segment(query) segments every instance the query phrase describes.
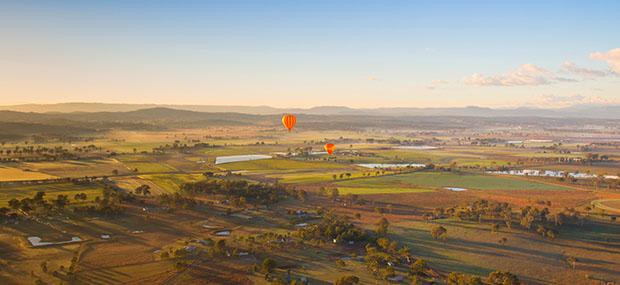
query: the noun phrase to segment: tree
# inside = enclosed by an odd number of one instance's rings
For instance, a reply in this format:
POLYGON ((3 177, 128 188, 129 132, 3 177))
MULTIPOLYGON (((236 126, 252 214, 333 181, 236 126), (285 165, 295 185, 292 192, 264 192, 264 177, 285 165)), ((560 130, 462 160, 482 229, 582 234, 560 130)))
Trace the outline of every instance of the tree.
POLYGON ((358 284, 360 280, 359 279, 357 276, 351 275, 346 275, 348 276, 343 276, 337 279, 334 283, 334 285, 351 285, 358 284))
POLYGON ((574 269, 576 268, 576 264, 578 260, 574 257, 572 256, 568 256, 566 259, 566 261, 571 268, 574 269))
POLYGON ((446 282, 449 285, 483 285, 482 281, 479 277, 475 276, 471 276, 461 273, 451 272, 448 276, 446 282))
POLYGON ((388 232, 389 223, 387 219, 384 217, 382 217, 377 224, 377 231, 376 229, 377 235, 383 236, 387 234, 388 232))
POLYGON ((9 206, 14 210, 18 210, 21 206, 21 204, 19 200, 15 198, 12 198, 8 203, 9 206))
POLYGON ((442 226, 438 225, 431 229, 431 234, 434 239, 440 239, 444 241, 447 239, 447 229, 442 226))
POLYGON ((411 265, 410 270, 410 274, 414 276, 419 276, 424 275, 427 265, 426 266, 426 261, 420 258, 419 258, 411 265))
POLYGON ((58 195, 56 200, 53 201, 55 207, 60 210, 64 209, 65 206, 69 204, 69 199, 67 195, 58 195))
POLYGON ((334 200, 335 201, 339 196, 339 190, 337 188, 333 188, 333 190, 332 188, 329 194, 330 194, 330 199, 334 200))
POLYGON ((491 226, 491 232, 493 233, 497 233, 499 230, 499 224, 495 223, 494 222, 491 226))
POLYGON ((203 176, 208 177, 212 177, 214 176, 214 172, 208 171, 206 172, 205 173, 204 171, 203 176))
POLYGON ((263 260, 262 267, 262 271, 265 273, 271 273, 275 269, 277 265, 276 261, 270 258, 266 258, 263 260))
POLYGON ((76 194, 75 194, 74 198, 76 201, 80 200, 84 201, 87 200, 87 195, 84 193, 78 193, 76 194))
POLYGON ((303 202, 306 201, 307 197, 307 192, 304 190, 299 190, 297 193, 297 198, 301 201, 303 202))
POLYGON ((491 272, 488 276, 486 281, 491 285, 520 285, 520 282, 516 275, 506 271, 494 271, 496 272, 491 272))
POLYGON ((146 196, 151 194, 150 189, 152 188, 148 185, 144 184, 135 189, 134 191, 136 194, 146 196))
POLYGON ((41 270, 45 273, 47 273, 48 270, 47 263, 48 262, 44 261, 40 264, 41 270))
POLYGON ((498 242, 499 244, 504 245, 506 244, 507 240, 507 238, 506 237, 502 237, 498 242))

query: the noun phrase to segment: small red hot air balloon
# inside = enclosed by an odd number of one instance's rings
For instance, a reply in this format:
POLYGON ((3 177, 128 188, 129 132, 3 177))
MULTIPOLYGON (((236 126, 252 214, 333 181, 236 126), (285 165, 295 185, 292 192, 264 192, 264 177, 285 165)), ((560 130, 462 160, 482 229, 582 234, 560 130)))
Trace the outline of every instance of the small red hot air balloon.
POLYGON ((296 123, 296 118, 294 115, 290 114, 287 114, 282 117, 282 122, 283 124, 288 130, 290 132, 296 123))
POLYGON ((324 145, 324 148, 329 155, 332 155, 335 149, 335 145, 331 143, 328 143, 324 145))

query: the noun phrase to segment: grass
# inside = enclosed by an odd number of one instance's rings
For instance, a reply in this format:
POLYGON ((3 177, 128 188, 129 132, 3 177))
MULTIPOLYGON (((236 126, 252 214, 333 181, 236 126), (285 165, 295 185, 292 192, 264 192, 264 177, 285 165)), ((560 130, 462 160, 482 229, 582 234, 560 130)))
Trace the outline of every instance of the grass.
POLYGON ((595 207, 603 210, 608 211, 619 213, 620 213, 620 199, 607 199, 603 200, 596 200, 591 202, 591 204, 595 207))
POLYGON ((361 195, 368 194, 390 194, 409 193, 413 193, 434 192, 430 189, 412 188, 399 188, 377 187, 338 187, 339 194, 357 194, 361 195))
POLYGON ((252 171, 261 170, 285 170, 320 169, 342 169, 346 167, 343 165, 327 162, 319 161, 302 161, 282 159, 265 159, 263 160, 259 160, 239 162, 230 163, 219 165, 223 168, 230 170, 254 170, 252 171))
POLYGON ((35 180, 39 180, 55 178, 57 177, 55 176, 39 172, 29 171, 17 168, 9 167, 0 167, 0 181, 14 181, 35 180))
POLYGON ((205 179, 202 174, 156 174, 154 175, 141 175, 140 178, 152 181, 154 183, 158 186, 163 189, 167 192, 172 193, 178 191, 184 183, 195 182, 205 179))
POLYGON ((78 193, 84 193, 87 195, 88 201, 92 200, 97 196, 102 196, 102 189, 99 185, 93 184, 87 184, 85 185, 69 183, 49 183, 51 184, 31 185, 7 186, 0 187, 0 207, 8 206, 8 201, 14 198, 20 199, 28 197, 33 197, 36 192, 42 191, 46 193, 46 199, 55 199, 57 195, 68 195, 70 200, 74 203, 73 196, 78 193))
POLYGON ((131 170, 135 169, 139 169, 138 170, 139 173, 144 173, 165 172, 169 172, 178 171, 175 168, 165 163, 151 162, 128 161, 130 162, 123 162, 124 165, 131 170))
POLYGON ((398 175, 386 176, 337 182, 336 185, 347 187, 383 187, 397 185, 408 185, 426 188, 460 187, 469 189, 490 190, 547 190, 570 189, 566 187, 553 185, 530 181, 486 175, 470 174, 460 174, 445 172, 417 172, 398 175))
POLYGON ((511 230, 501 227, 499 233, 492 233, 488 223, 462 222, 451 219, 429 222, 421 221, 408 221, 396 222, 391 225, 394 234, 398 235, 399 241, 407 245, 414 253, 427 261, 431 267, 448 272, 456 271, 485 276, 491 271, 500 270, 509 271, 517 275, 523 283, 532 284, 590 284, 584 278, 585 274, 614 279, 618 271, 605 268, 617 264, 617 255, 615 248, 618 243, 617 226, 609 226, 608 238, 611 242, 607 245, 595 245, 580 237, 590 235, 599 236, 600 226, 562 229, 557 240, 544 239, 537 234, 516 229, 511 230), (430 229, 438 223, 447 229, 447 238, 446 242, 432 239, 430 229), (567 255, 583 259, 577 270, 570 269, 564 260, 567 255), (505 245, 498 244, 498 240, 505 236, 507 240, 505 245))
POLYGON ((20 169, 29 169, 55 176, 62 177, 72 177, 95 176, 112 175, 113 170, 117 170, 121 173, 127 173, 125 166, 115 159, 99 159, 95 160, 71 160, 47 162, 29 162, 20 164, 20 169))
MULTIPOLYGON (((343 170, 338 172, 310 172, 290 173, 279 175, 272 175, 269 177, 275 177, 280 179, 279 182, 284 183, 296 184, 311 183, 317 183, 335 181, 333 178, 333 174, 338 176, 343 173, 343 170)), ((346 171, 352 174, 351 178, 363 177, 364 172, 354 172, 346 171)))

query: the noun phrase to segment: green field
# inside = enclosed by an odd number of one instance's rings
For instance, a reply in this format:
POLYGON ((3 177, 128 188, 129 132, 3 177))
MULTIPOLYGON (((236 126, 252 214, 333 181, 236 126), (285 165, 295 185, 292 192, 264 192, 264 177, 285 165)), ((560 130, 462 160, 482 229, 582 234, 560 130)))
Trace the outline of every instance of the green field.
MULTIPOLYGON (((296 184, 309 183, 317 183, 334 181, 333 175, 337 175, 337 177, 344 172, 342 170, 338 172, 305 172, 270 175, 269 177, 278 178, 280 179, 279 182, 284 183, 296 184)), ((357 172, 345 171, 352 174, 351 178, 363 177, 364 172, 357 172)))
POLYGON ((568 187, 545 184, 537 182, 521 180, 503 177, 473 174, 458 174, 447 172, 417 172, 404 174, 369 178, 337 182, 337 186, 350 187, 373 187, 410 186, 426 188, 460 187, 469 189, 490 190, 553 190, 568 189, 568 187))
POLYGON ((413 193, 434 192, 430 189, 410 188, 397 188, 375 187, 341 187, 337 189, 341 195, 346 194, 357 194, 361 195, 368 194, 390 194, 409 193, 413 193))
POLYGON ((129 173, 125 166, 115 159, 94 159, 90 160, 73 160, 57 161, 35 162, 20 163, 20 169, 27 169, 60 177, 72 177, 95 176, 103 176, 112 175, 113 171, 116 170, 120 173, 129 173))
POLYGON ((218 165, 221 167, 228 170, 249 170, 253 171, 268 170, 278 170, 285 171, 290 170, 317 169, 344 169, 346 166, 339 164, 321 161, 302 161, 282 159, 265 159, 261 160, 257 160, 240 162, 229 163, 218 165))
POLYGON ((617 256, 614 251, 605 253, 602 248, 592 244, 584 236, 598 236, 599 240, 605 239, 613 241, 618 239, 617 227, 600 225, 581 228, 568 228, 560 232, 561 239, 555 242, 550 242, 531 233, 515 229, 511 230, 501 227, 499 233, 492 233, 489 224, 482 223, 457 221, 452 219, 444 219, 429 223, 425 221, 404 221, 393 224, 394 233, 398 234, 400 241, 409 246, 412 251, 429 262, 433 267, 447 272, 456 271, 484 276, 495 270, 505 270, 517 274, 522 282, 529 284, 600 284, 587 282, 584 273, 579 270, 570 270, 563 258, 567 255, 583 257, 585 261, 596 255, 597 262, 584 261, 581 269, 586 268, 600 277, 613 278, 617 271, 609 271, 604 268, 606 264, 617 266, 617 256), (430 230, 435 224, 440 224, 447 229, 447 241, 443 241, 431 239, 430 230), (506 245, 502 246, 497 241, 503 237, 507 238, 506 245), (600 236, 600 232, 610 232, 604 237, 600 236), (542 282, 538 280, 553 280, 553 282, 542 282))
POLYGON ((137 169, 139 173, 144 173, 165 172, 169 172, 178 171, 175 168, 165 163, 151 162, 130 161, 128 162, 123 162, 124 165, 131 170, 137 169))
POLYGON ((7 186, 0 187, 0 207, 8 206, 8 201, 13 198, 22 199, 28 197, 33 197, 37 192, 42 191, 46 193, 46 199, 55 199, 57 195, 68 195, 70 200, 74 203, 73 196, 78 193, 85 193, 89 199, 86 200, 92 200, 97 196, 102 196, 102 188, 98 185, 84 185, 69 183, 49 183, 51 184, 31 185, 7 186))
POLYGON ((138 177, 151 181, 161 188, 170 193, 178 191, 184 183, 195 182, 202 180, 205 178, 202 174, 156 174, 152 175, 142 175, 138 177))

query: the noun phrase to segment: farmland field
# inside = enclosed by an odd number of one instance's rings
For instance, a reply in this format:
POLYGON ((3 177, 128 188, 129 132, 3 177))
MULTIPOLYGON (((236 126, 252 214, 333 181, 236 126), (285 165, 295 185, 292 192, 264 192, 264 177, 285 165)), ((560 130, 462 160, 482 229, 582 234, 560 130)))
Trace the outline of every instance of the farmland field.
MULTIPOLYGON (((374 253, 365 244, 380 247, 379 239, 386 238, 398 247, 406 245, 410 254, 427 262, 426 285, 435 280, 440 285, 453 272, 484 277, 497 270, 513 272, 523 284, 596 284, 601 280, 614 280, 618 274, 618 212, 620 197, 615 181, 491 175, 485 172, 503 169, 559 169, 609 175, 620 172, 616 159, 620 153, 606 147, 606 161, 564 163, 557 158, 573 159, 586 157, 576 144, 566 144, 573 153, 544 153, 552 144, 527 144, 522 148, 499 146, 463 146, 453 141, 460 136, 449 131, 439 135, 422 135, 415 139, 438 146, 432 149, 404 149, 396 140, 411 139, 411 134, 394 131, 388 134, 371 130, 357 132, 309 131, 284 132, 268 127, 227 127, 219 128, 132 132, 113 131, 86 143, 72 143, 70 147, 97 145, 97 151, 76 157, 2 163, 0 170, 0 208, 9 206, 8 200, 19 199, 19 205, 6 209, 0 235, 0 269, 0 284, 59 283, 70 271, 76 283, 114 284, 118 283, 191 284, 204 282, 218 284, 269 284, 260 268, 265 259, 273 259, 280 265, 273 269, 269 278, 303 277, 315 284, 331 284, 343 275, 354 274, 361 279, 359 284, 382 284, 388 281, 382 272, 389 269, 387 263, 379 263, 380 273, 372 274, 366 257, 374 253), (330 214, 351 222, 350 226, 367 234, 370 239, 351 241, 300 235, 301 229, 326 222, 330 214), (484 211, 493 211, 503 204, 509 207, 510 229, 498 217, 483 212, 474 218, 464 215, 483 203, 501 203, 484 211), (41 248, 32 248, 26 239, 35 235, 46 241, 61 241, 79 237, 80 243, 41 248), (214 164, 218 156, 260 154, 275 157, 270 159, 214 164), (528 230, 521 214, 534 208, 536 214, 548 213, 544 220, 540 216, 528 230), (325 138, 334 140, 338 146, 333 156, 318 153, 325 138), (448 230, 445 239, 433 238, 431 232, 438 225, 448 230), (389 223, 387 233, 379 236, 377 227, 382 217, 389 223), (59 194, 68 196, 67 204, 59 208, 56 199, 59 194), (363 168, 357 163, 377 163, 384 168, 363 168), (40 191, 45 193, 45 202, 31 200, 40 191), (570 256, 578 260, 574 269, 566 263, 570 256), (401 167, 411 163, 424 164, 414 168, 401 167), (59 273, 46 273, 42 264, 59 273), (75 197, 81 193, 87 194, 85 201, 75 197), (449 191, 449 187, 464 188, 464 191, 449 191)), ((410 265, 397 257, 394 275, 403 277, 401 284, 411 283, 410 265)), ((4 149, 14 149, 21 143, 13 142, 4 149)))
POLYGON ((8 205, 8 201, 13 198, 17 198, 19 199, 34 196, 37 192, 42 191, 46 193, 46 198, 51 199, 56 198, 57 195, 67 195, 72 199, 75 194, 81 193, 85 193, 90 201, 97 196, 101 196, 103 188, 99 185, 91 184, 56 183, 45 183, 47 184, 10 186, 4 186, 0 187, 0 206, 3 207, 8 205))
POLYGON ((55 178, 55 176, 39 172, 35 172, 30 170, 26 170, 18 168, 8 167, 0 167, 0 182, 5 181, 9 181, 32 180, 42 180, 46 179, 55 178))
POLYGON ((340 194, 357 194, 361 195, 378 194, 392 194, 413 193, 431 192, 434 190, 430 189, 406 188, 397 188, 375 187, 340 187, 338 189, 340 194))
POLYGON ((239 162, 229 163, 221 165, 222 168, 229 170, 241 170, 256 171, 285 170, 295 170, 316 169, 314 170, 323 169, 342 169, 347 167, 345 166, 329 162, 301 161, 282 159, 267 159, 263 160, 259 160, 239 162))
POLYGON ((348 181, 336 182, 337 185, 346 187, 365 186, 406 185, 421 187, 441 188, 448 187, 458 187, 470 189, 489 190, 546 190, 569 189, 563 186, 559 186, 530 181, 514 179, 505 177, 462 173, 464 174, 427 172, 417 172, 415 173, 399 174, 390 176, 378 177, 373 177, 348 181))
POLYGON ((0 2, 0 285, 494 285, 620 285, 620 21, 620 1, 282 1, 7 1, 0 2))
POLYGON ((591 203, 597 208, 607 211, 618 213, 620 213, 620 199, 610 199, 606 200, 596 200, 591 203))
POLYGON ((129 172, 123 164, 113 159, 95 159, 97 160, 79 161, 71 160, 67 161, 51 162, 33 162, 23 163, 22 168, 40 172, 59 177, 77 177, 90 176, 111 175, 115 169, 121 173, 125 173, 129 172))

